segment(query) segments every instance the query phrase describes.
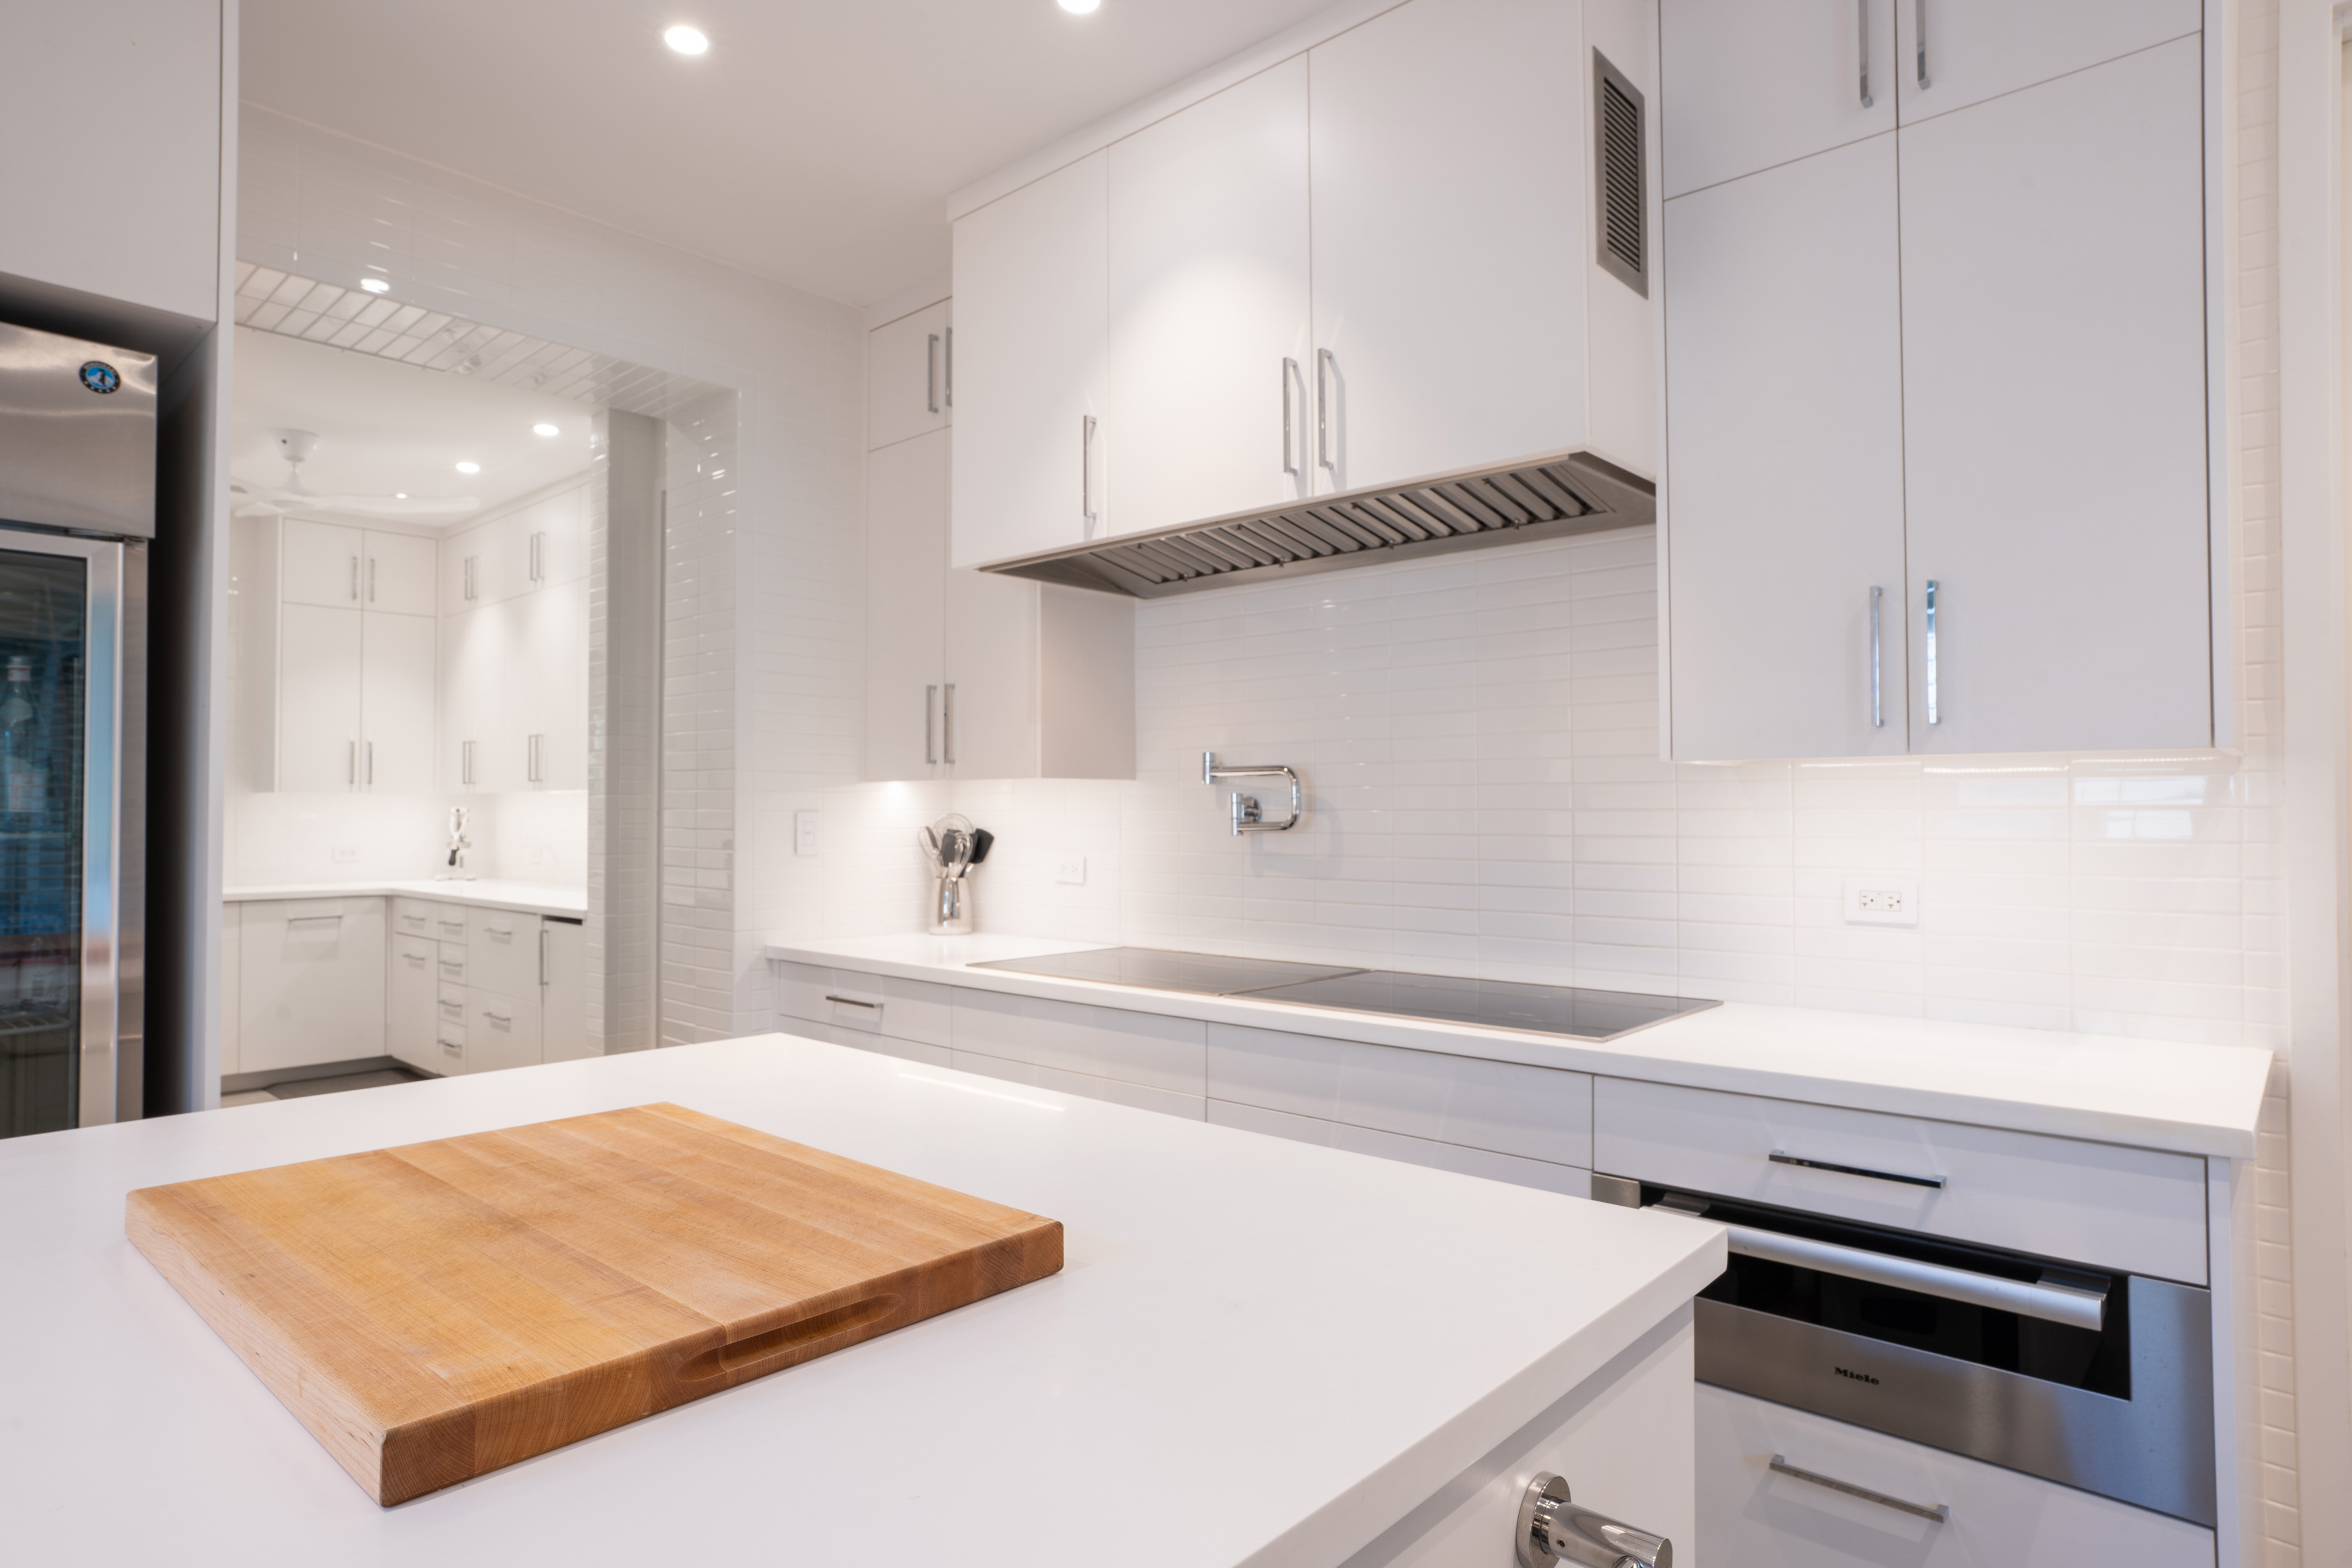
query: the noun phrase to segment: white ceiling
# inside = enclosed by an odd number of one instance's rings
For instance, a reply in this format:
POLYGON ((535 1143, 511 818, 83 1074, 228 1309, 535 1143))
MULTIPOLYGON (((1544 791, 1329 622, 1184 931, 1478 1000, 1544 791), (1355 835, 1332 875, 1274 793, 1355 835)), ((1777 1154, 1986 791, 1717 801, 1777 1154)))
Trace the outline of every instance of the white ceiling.
POLYGON ((241 8, 241 92, 246 99, 844 303, 863 307, 948 274, 944 197, 964 183, 1324 9, 1331 0, 1106 0, 1093 16, 1069 16, 1049 0, 246 0, 241 8), (661 44, 663 28, 685 21, 710 36, 709 54, 682 57, 661 44))
MULTIPOLYGON (((282 427, 312 431, 320 437, 314 455, 302 465, 302 486, 312 494, 424 497, 474 497, 485 511, 585 470, 591 464, 592 411, 579 402, 239 327, 237 330, 231 470, 234 479, 263 493, 285 484, 288 471, 270 433, 282 427), (478 476, 460 476, 454 465, 462 459, 481 465, 478 476), (560 434, 543 438, 531 431, 539 422, 557 424, 560 434)), ((334 516, 331 512, 306 507, 303 516, 334 516)), ((465 517, 424 526, 464 526, 465 517)))

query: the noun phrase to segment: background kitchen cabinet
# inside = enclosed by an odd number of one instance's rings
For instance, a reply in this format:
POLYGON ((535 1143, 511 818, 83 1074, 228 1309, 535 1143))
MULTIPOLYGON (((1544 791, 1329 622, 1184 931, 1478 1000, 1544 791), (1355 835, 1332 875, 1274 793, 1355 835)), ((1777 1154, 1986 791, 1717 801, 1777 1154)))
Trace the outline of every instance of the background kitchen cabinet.
POLYGON ((1671 394, 1672 523, 1662 550, 1672 596, 1664 643, 1675 755, 1718 758, 1894 754, 1906 750, 1903 360, 1895 135, 1889 132, 1670 201, 1665 204, 1666 374, 1671 394), (1874 650, 1880 668, 1875 725, 1871 678, 1874 650), (1873 589, 1879 591, 1877 638, 1871 624, 1873 589))
POLYGON ((868 454, 868 592, 865 774, 867 779, 1133 778, 1135 765, 1132 601, 948 567, 949 434, 941 430, 868 454))
POLYGON ((585 582, 573 582, 523 596, 500 608, 512 612, 518 665, 508 676, 515 706, 505 745, 520 747, 520 767, 525 789, 583 790, 586 787, 586 725, 589 638, 585 582))
POLYGON ((440 569, 442 617, 437 779, 444 792, 492 793, 586 787, 588 629, 586 564, 589 492, 584 485, 572 484, 441 542, 440 569))
MULTIPOLYGON (((1928 86, 1918 87, 1912 8, 1902 7, 1895 131, 1675 195, 1665 205, 1668 480, 1662 540, 1668 749, 1677 758, 2200 747, 2227 742, 2215 703, 2207 446, 2210 381, 2202 55, 2195 8, 2070 0, 2044 8, 2000 4, 2000 33, 1969 7, 1930 7, 1928 86), (1881 728, 1868 726, 1870 587, 1882 587, 1881 728), (1950 73, 1936 64, 1951 17, 1950 73)), ((1813 0, 1774 0, 1721 28, 1717 0, 1664 0, 1664 134, 1669 146, 1799 148, 1835 130, 1853 87, 1822 79, 1807 89, 1834 104, 1793 102, 1801 78, 1726 93, 1708 85, 1750 72, 1745 29, 1784 24, 1790 37, 1821 32, 1813 0)))
POLYGON ((362 606, 369 610, 430 618, 436 613, 437 541, 430 538, 367 530, 363 535, 362 606))
POLYGON ((386 1054, 386 929, 383 898, 247 902, 240 906, 240 1070, 245 1072, 373 1058, 386 1054))
POLYGON ((435 713, 436 623, 431 616, 366 612, 362 620, 360 785, 365 789, 425 793, 433 788, 436 734, 435 713))
MULTIPOLYGON (((1896 117, 1895 0, 1660 0, 1662 102, 1672 109, 1672 130, 1662 147, 1664 195, 1671 198, 1891 131, 1896 117)), ((1665 265, 1675 265, 1669 237, 1665 265)))
POLYGON ((873 329, 868 336, 867 394, 867 448, 872 450, 946 427, 951 421, 951 302, 943 300, 873 329))
POLYGON ((542 916, 540 927, 543 958, 542 1014, 542 1059, 550 1062, 579 1059, 593 1054, 589 1048, 586 1025, 587 963, 583 924, 581 920, 542 916))
POLYGON ((226 903, 221 911, 217 1012, 221 1074, 227 1076, 241 1072, 241 953, 242 905, 226 903))
POLYGON ((358 528, 289 517, 278 522, 282 557, 282 598, 285 603, 355 608, 361 607, 364 531, 358 528))
POLYGON ((1108 152, 1108 380, 1106 450, 1116 454, 1120 501, 1108 532, 1151 529, 1306 497, 1313 468, 1308 224, 1308 61, 1299 55, 1115 143, 1108 152))
POLYGON ((1098 152, 1044 177, 959 220, 953 236, 957 302, 959 416, 953 424, 954 479, 953 561, 960 566, 1019 557, 1099 537, 1109 512, 1109 472, 1102 430, 1087 431, 1106 413, 1107 156, 1098 152))
POLYGON ((273 688, 256 693, 249 717, 260 721, 268 709, 270 722, 256 726, 276 742, 257 788, 299 791, 349 790, 359 786, 357 758, 363 680, 363 611, 289 602, 278 618, 279 657, 272 662, 273 688))
POLYGON ((566 481, 561 487, 439 541, 439 603, 444 615, 509 600, 556 584, 584 579, 587 572, 589 490, 584 481, 566 481))
POLYGON ((422 1071, 437 1073, 443 1071, 436 1038, 437 978, 436 971, 436 946, 432 940, 395 934, 391 938, 385 1029, 387 1054, 422 1071))

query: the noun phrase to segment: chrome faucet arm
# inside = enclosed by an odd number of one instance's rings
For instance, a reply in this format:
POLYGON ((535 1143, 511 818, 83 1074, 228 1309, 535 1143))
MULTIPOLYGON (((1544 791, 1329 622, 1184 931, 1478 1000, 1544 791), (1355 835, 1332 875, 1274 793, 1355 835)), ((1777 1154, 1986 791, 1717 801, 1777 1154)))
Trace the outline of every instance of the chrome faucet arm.
POLYGON ((1219 765, 1213 751, 1203 753, 1203 782, 1213 785, 1226 779, 1278 778, 1288 780, 1290 800, 1288 818, 1279 821, 1263 821, 1256 798, 1235 791, 1231 798, 1230 826, 1234 837, 1245 832, 1281 831, 1295 828, 1303 818, 1303 791, 1301 777, 1291 768, 1282 765, 1219 765))

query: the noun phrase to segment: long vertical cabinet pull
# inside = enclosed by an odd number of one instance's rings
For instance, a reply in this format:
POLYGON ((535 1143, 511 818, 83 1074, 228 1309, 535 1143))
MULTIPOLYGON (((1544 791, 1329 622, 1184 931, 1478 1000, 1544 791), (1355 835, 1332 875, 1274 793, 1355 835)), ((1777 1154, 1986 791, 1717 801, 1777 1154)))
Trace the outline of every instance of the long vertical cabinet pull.
POLYGON ((364 781, 367 787, 373 789, 373 740, 364 743, 365 762, 364 772, 364 781))
POLYGON ((952 410, 953 395, 953 337, 951 325, 945 329, 945 347, 944 404, 949 410, 952 410))
POLYGON ((1299 465, 1294 461, 1294 433, 1292 402, 1293 379, 1298 374, 1297 361, 1286 357, 1281 361, 1282 469, 1285 474, 1295 477, 1300 475, 1299 465))
POLYGON ((941 335, 934 333, 928 336, 927 346, 927 412, 936 414, 941 411, 940 397, 940 354, 941 344, 941 335))
POLYGON ((347 740, 347 786, 356 789, 358 782, 358 743, 356 739, 347 740))
POLYGON ((1928 0, 1915 0, 1916 68, 1917 84, 1923 89, 1931 87, 1927 27, 1928 0))
POLYGON ((1857 32, 1859 60, 1859 99, 1861 107, 1867 109, 1874 106, 1870 79, 1869 12, 1873 0, 1857 0, 1857 32))
POLYGON ((1097 423, 1097 418, 1090 414, 1082 416, 1081 481, 1082 516, 1087 529, 1087 537, 1091 539, 1093 528, 1100 520, 1092 492, 1092 454, 1097 423))
POLYGON ((944 685, 943 714, 944 755, 946 763, 952 765, 956 762, 954 716, 956 685, 950 683, 944 685))
POLYGON ((1329 373, 1335 364, 1333 351, 1327 348, 1317 350, 1316 421, 1317 426, 1317 459, 1318 466, 1337 473, 1331 455, 1329 436, 1329 415, 1330 397, 1328 390, 1329 373))
POLYGON ((475 756, 475 741, 468 739, 461 742, 461 784, 470 787, 476 784, 475 756))
POLYGON ((1925 590, 1925 683, 1927 725, 1936 726, 1940 723, 1938 689, 1937 633, 1937 601, 1939 583, 1935 580, 1927 580, 1925 590))
POLYGON ((350 584, 349 596, 352 601, 358 602, 361 598, 361 557, 355 553, 350 559, 350 584))
POLYGON ((543 988, 549 986, 548 930, 543 923, 539 933, 539 984, 543 988))
POLYGON ((372 557, 367 560, 366 583, 366 602, 374 603, 377 600, 377 560, 372 557))
POLYGON ((940 690, 938 685, 928 685, 926 688, 925 709, 926 764, 937 765, 938 761, 936 737, 936 710, 940 690))
POLYGON ((1874 585, 1870 591, 1869 624, 1871 643, 1869 677, 1872 722, 1874 727, 1883 727, 1882 686, 1882 609, 1883 589, 1874 585))

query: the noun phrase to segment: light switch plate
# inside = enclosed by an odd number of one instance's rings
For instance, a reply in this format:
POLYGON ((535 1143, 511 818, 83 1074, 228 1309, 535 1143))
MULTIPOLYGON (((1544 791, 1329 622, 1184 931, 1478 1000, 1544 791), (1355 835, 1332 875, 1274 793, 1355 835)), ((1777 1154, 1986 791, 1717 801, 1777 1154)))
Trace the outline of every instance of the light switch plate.
POLYGON ((1844 919, 1850 924, 1915 927, 1918 925, 1919 893, 1917 882, 1891 878, 1862 877, 1846 879, 1844 885, 1844 919))
POLYGON ((813 857, 820 854, 820 813, 815 810, 801 810, 794 813, 794 852, 797 856, 813 857))
POLYGON ((349 845, 336 845, 331 852, 332 861, 339 863, 355 862, 359 859, 357 847, 349 845))
POLYGON ((1082 854, 1064 854, 1057 862, 1055 881, 1062 884, 1083 885, 1086 881, 1086 857, 1082 854))

